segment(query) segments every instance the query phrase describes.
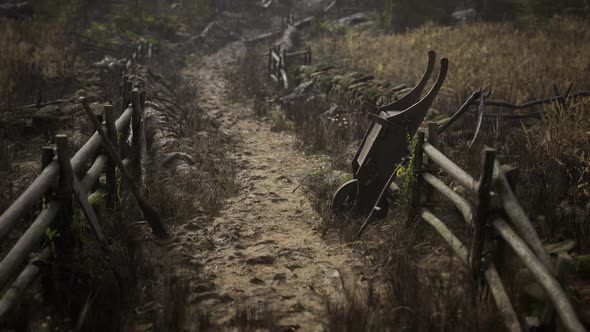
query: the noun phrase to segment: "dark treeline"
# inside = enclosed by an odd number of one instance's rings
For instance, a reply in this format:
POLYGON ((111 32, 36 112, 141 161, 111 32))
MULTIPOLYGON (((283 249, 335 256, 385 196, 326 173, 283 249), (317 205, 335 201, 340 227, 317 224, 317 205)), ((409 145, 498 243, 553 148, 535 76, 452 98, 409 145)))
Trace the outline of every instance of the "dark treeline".
POLYGON ((587 16, 590 12, 590 2, 586 0, 564 0, 560 1, 548 0, 347 0, 349 6, 360 6, 375 10, 378 14, 381 23, 387 28, 403 29, 416 26, 432 20, 437 23, 448 23, 452 21, 451 14, 457 10, 474 9, 478 19, 493 21, 502 21, 506 20, 528 22, 541 20, 557 15, 568 15, 587 16))

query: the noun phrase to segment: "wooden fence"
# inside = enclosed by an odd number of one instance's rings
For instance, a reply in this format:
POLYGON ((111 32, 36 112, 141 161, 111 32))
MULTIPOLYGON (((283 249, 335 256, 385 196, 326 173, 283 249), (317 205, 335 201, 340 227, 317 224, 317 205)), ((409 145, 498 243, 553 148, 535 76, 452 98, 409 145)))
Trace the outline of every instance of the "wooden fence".
POLYGON ((38 261, 50 258, 53 254, 51 246, 39 249, 47 230, 51 227, 59 232, 62 238, 71 235, 70 227, 73 221, 74 201, 78 203, 97 239, 103 246, 105 255, 109 255, 109 249, 97 217, 88 199, 104 171, 106 175, 106 190, 107 206, 113 207, 117 199, 119 177, 132 193, 155 234, 162 236, 166 235, 166 231, 161 223, 157 214, 141 196, 135 183, 141 178, 141 153, 144 142, 142 121, 145 98, 145 93, 135 86, 128 76, 124 76, 122 87, 121 110, 115 110, 111 104, 104 105, 104 124, 100 125, 99 121, 85 99, 81 101, 96 130, 89 140, 71 157, 68 135, 56 135, 56 149, 44 147, 41 152, 41 172, 24 192, 0 216, 0 241, 4 240, 22 220, 23 216, 33 210, 40 209, 33 222, 19 238, 6 255, 0 262, 0 320, 4 319, 12 307, 17 304, 23 293, 39 273, 38 261), (33 258, 28 257, 35 252, 40 252, 33 258), (86 166, 91 162, 92 166, 85 170, 86 166), (83 175, 80 181, 78 175, 83 175), (113 146, 118 142, 118 147, 113 146))
POLYGON ((481 171, 478 181, 459 167, 438 149, 438 134, 440 130, 435 123, 430 123, 427 131, 420 130, 414 152, 414 173, 416 180, 412 190, 412 200, 408 223, 422 220, 429 224, 448 244, 469 270, 472 283, 472 295, 476 285, 485 280, 508 329, 512 331, 523 331, 523 327, 507 293, 496 266, 501 259, 500 255, 482 255, 483 252, 493 251, 496 246, 491 239, 497 237, 514 252, 545 292, 547 299, 543 320, 544 327, 548 327, 554 325, 554 311, 567 331, 585 331, 566 293, 560 284, 565 265, 566 257, 560 256, 556 265, 553 265, 532 224, 513 193, 514 177, 502 168, 496 158, 496 150, 486 147, 482 152, 481 171), (445 223, 425 207, 430 195, 425 195, 423 189, 425 185, 446 197, 460 212, 466 224, 472 231, 471 247, 467 248, 445 223), (433 167, 438 167, 464 188, 477 201, 474 205, 434 175, 432 171, 433 167), (428 131, 428 139, 424 138, 428 131))
POLYGON ((288 53, 286 49, 282 49, 280 45, 276 45, 271 48, 266 56, 268 61, 268 77, 278 84, 278 86, 289 90, 289 74, 288 70, 292 63, 293 59, 299 58, 303 57, 302 65, 311 65, 312 57, 311 48, 308 46, 305 50, 288 53))

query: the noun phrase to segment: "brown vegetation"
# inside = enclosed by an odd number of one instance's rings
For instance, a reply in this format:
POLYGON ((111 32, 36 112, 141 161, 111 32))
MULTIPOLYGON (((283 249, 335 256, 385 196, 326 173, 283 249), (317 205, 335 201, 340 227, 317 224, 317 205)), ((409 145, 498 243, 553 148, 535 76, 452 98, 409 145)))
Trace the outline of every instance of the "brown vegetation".
MULTIPOLYGON (((373 75, 379 80, 388 80, 392 85, 416 82, 423 72, 425 51, 432 48, 452 61, 448 78, 429 115, 430 119, 440 119, 456 110, 469 94, 478 89, 493 90, 493 99, 519 103, 553 95, 553 83, 563 90, 572 82, 575 90, 587 90, 590 86, 587 74, 590 65, 586 56, 590 36, 587 22, 573 18, 555 18, 543 26, 518 26, 508 23, 479 23, 463 27, 443 27, 430 24, 406 33, 386 34, 370 31, 345 30, 335 34, 326 34, 314 40, 314 50, 320 62, 373 75)), ((518 194, 544 240, 550 242, 571 238, 577 239, 579 253, 588 247, 589 226, 588 222, 589 148, 588 99, 579 98, 532 109, 544 113, 540 119, 510 120, 499 117, 484 121, 483 134, 470 150, 467 145, 473 135, 474 119, 468 115, 442 138, 446 144, 445 151, 473 174, 478 174, 479 152, 484 144, 497 147, 501 161, 521 168, 518 194)), ((465 290, 450 294, 449 289, 461 289, 459 278, 446 279, 447 270, 462 275, 462 268, 457 265, 442 266, 453 255, 444 251, 445 246, 428 231, 410 230, 402 226, 406 209, 402 201, 396 205, 392 216, 374 226, 366 236, 368 242, 363 247, 383 271, 388 294, 371 304, 365 296, 346 298, 357 299, 328 305, 331 323, 336 330, 354 330, 360 324, 378 329, 394 326, 411 326, 418 329, 493 330, 499 328, 493 302, 484 292, 476 305, 465 300, 465 290), (382 321, 383 317, 400 317, 398 311, 387 313, 387 308, 404 308, 404 318, 382 321), (354 322, 346 320, 353 313, 360 318, 354 322), (468 322, 458 317, 478 317, 468 322), (425 303, 433 304, 432 316, 425 303)), ((307 103, 301 108, 288 106, 284 108, 294 121, 293 127, 304 145, 327 152, 334 161, 333 168, 346 170, 359 138, 354 132, 367 125, 355 118, 357 107, 349 99, 329 96, 320 103, 307 103), (332 129, 321 117, 335 103, 349 120, 345 137, 332 129)), ((322 214, 324 230, 333 229, 341 240, 349 240, 362 221, 352 217, 341 220, 334 219, 329 210, 331 195, 345 177, 332 169, 310 174, 305 186, 314 207, 322 214)), ((498 114, 502 110, 488 107, 487 114, 498 114)), ((442 212, 453 221, 454 211, 442 212)))
POLYGON ((64 81, 74 75, 79 62, 71 42, 65 39, 63 26, 31 20, 19 21, 0 19, 0 46, 3 50, 0 54, 0 110, 15 102, 30 103, 37 101, 28 99, 42 91, 46 100, 52 97, 48 92, 54 95, 55 99, 63 97, 64 89, 56 91, 50 84, 64 81))
MULTIPOLYGON (((394 82, 416 82, 422 73, 425 51, 431 48, 450 59, 451 65, 447 79, 430 115, 449 114, 456 110, 470 93, 481 88, 494 91, 491 99, 520 103, 553 95, 553 84, 561 88, 563 94, 570 83, 574 83, 574 90, 587 90, 590 86, 589 76, 590 60, 584 55, 590 53, 590 28, 588 22, 577 18, 557 17, 542 25, 518 26, 512 23, 478 23, 461 27, 426 25, 406 33, 386 34, 367 31, 345 31, 339 34, 320 36, 314 43, 314 49, 321 61, 372 74, 376 77, 394 82)), ((499 150, 501 160, 521 168, 520 197, 537 224, 542 236, 549 240, 558 240, 564 237, 576 237, 583 248, 589 244, 583 234, 588 234, 588 159, 586 152, 589 148, 588 131, 590 127, 585 115, 588 111, 588 101, 580 100, 567 102, 564 106, 555 104, 546 106, 543 118, 539 121, 529 119, 521 121, 496 118, 484 121, 483 136, 470 151, 479 151, 479 143, 494 146, 499 150)), ((473 119, 467 115, 465 120, 450 134, 442 138, 457 149, 450 152, 454 159, 465 160, 466 168, 477 164, 477 153, 463 154, 474 127, 473 119)), ((488 108, 488 114, 501 110, 488 108)))

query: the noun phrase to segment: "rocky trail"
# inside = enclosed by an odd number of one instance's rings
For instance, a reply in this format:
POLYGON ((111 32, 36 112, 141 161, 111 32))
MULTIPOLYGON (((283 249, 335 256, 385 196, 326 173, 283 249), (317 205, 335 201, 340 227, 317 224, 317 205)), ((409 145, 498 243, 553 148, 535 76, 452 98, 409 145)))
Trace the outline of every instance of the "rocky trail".
POLYGON ((245 49, 242 42, 236 42, 201 60, 202 65, 188 66, 182 74, 198 89, 200 107, 221 124, 221 130, 233 137, 233 146, 229 147, 238 171, 239 194, 229 199, 217 217, 209 224, 188 223, 176 230, 176 237, 170 247, 178 254, 189 258, 174 268, 189 282, 187 330, 195 330, 200 311, 207 311, 211 323, 217 326, 235 326, 242 310, 271 311, 276 330, 322 331, 325 321, 325 301, 339 292, 344 284, 361 282, 364 269, 362 261, 347 244, 327 243, 314 228, 320 220, 301 191, 296 189, 305 176, 322 165, 321 158, 305 156, 294 148, 295 138, 290 134, 271 132, 269 124, 256 120, 247 106, 230 102, 228 98, 229 91, 224 71, 233 65, 238 53, 245 49), (196 264, 206 281, 193 274, 196 264), (209 241, 209 245, 202 245, 205 238, 209 241))

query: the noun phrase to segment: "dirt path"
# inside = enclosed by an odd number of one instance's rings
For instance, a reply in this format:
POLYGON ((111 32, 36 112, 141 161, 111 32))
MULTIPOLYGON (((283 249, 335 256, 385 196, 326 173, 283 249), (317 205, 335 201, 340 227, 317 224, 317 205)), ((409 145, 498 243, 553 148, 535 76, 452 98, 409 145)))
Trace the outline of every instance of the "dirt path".
POLYGON ((227 100, 228 86, 223 74, 244 48, 243 43, 237 42, 202 60, 206 67, 187 67, 183 73, 199 91, 200 107, 221 123, 221 129, 234 137, 235 145, 231 147, 239 173, 240 193, 229 200, 219 215, 206 230, 188 226, 181 232, 178 247, 203 260, 205 273, 211 281, 205 287, 202 283, 190 286, 189 302, 193 319, 198 311, 206 308, 211 314, 212 322, 225 326, 235 324, 237 308, 267 308, 278 314, 280 330, 321 331, 324 314, 323 300, 329 295, 337 294, 343 279, 360 280, 363 264, 346 245, 326 243, 314 229, 319 217, 312 209, 300 190, 294 190, 309 172, 321 166, 321 160, 307 157, 293 149, 295 141, 293 136, 283 133, 270 132, 269 125, 251 118, 252 112, 243 105, 233 104, 227 100), (211 238, 215 250, 204 251, 198 241, 191 245, 190 239, 204 236, 211 238))

